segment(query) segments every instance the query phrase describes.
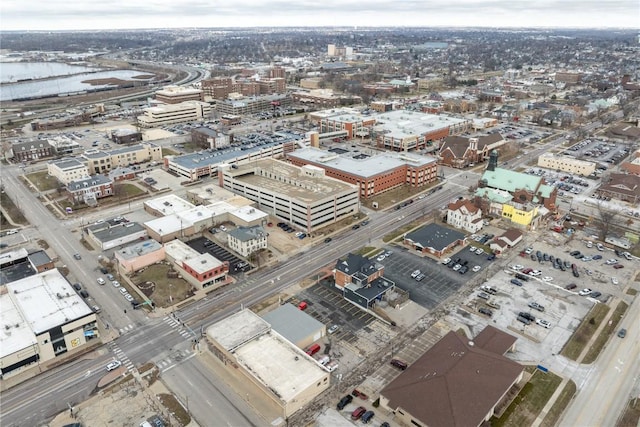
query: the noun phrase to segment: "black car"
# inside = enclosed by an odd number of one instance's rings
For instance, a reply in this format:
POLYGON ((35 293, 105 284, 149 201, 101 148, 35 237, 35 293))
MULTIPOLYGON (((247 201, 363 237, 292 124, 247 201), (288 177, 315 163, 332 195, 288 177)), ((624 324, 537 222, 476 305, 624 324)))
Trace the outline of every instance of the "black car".
POLYGON ((408 365, 407 363, 401 360, 397 359, 392 359, 390 362, 391 365, 402 370, 403 370, 407 369, 408 365))
POLYGON ((79 292, 80 294, 83 298, 87 298, 89 297, 89 293, 85 290, 82 290, 79 292))
POLYGON ((601 296, 602 294, 601 292, 597 291, 593 291, 592 293, 591 291, 590 297, 593 298, 597 298, 601 296))
POLYGON ((75 283, 73 286, 75 290, 80 291, 82 288, 80 283, 75 283))
POLYGON ((480 307, 478 310, 481 314, 488 315, 486 316, 492 317, 493 312, 489 309, 484 307, 480 307))
POLYGON ((332 241, 332 238, 330 237, 328 237, 324 239, 324 243, 328 243, 332 241))
POLYGON ((348 404, 352 402, 353 398, 350 394, 349 395, 345 395, 338 403, 337 405, 337 409, 340 410, 344 409, 348 404))
POLYGON ((352 226, 352 229, 355 230, 360 228, 360 225, 358 224, 356 224, 352 226))
POLYGON ((568 254, 571 256, 575 256, 580 254, 580 251, 573 251, 568 254))
POLYGON ((463 274, 464 274, 469 270, 468 266, 464 265, 458 270, 458 273, 463 274))
POLYGON ((527 319, 532 322, 535 321, 535 315, 534 317, 531 313, 525 312, 519 312, 519 316, 524 318, 527 319))
POLYGON ((109 272, 107 268, 103 267, 102 267, 99 269, 102 274, 107 274, 109 272))
POLYGON ((549 255, 546 253, 544 253, 543 256, 543 260, 545 261, 549 261, 549 255))

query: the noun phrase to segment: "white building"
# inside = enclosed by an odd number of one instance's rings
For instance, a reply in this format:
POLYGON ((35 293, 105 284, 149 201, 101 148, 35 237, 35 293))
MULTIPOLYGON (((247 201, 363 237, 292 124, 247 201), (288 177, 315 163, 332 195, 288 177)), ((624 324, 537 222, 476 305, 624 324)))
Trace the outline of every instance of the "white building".
POLYGON ((47 164, 48 171, 48 175, 52 176, 65 185, 66 185, 73 181, 78 181, 89 177, 89 171, 84 163, 74 158, 63 158, 63 159, 52 161, 47 164))
POLYGON ((250 310, 245 309, 230 316, 207 328, 207 337, 214 348, 213 354, 221 360, 221 366, 247 378, 246 384, 251 385, 255 396, 269 403, 277 404, 281 411, 281 417, 285 419, 304 407, 330 386, 330 374, 317 361, 273 330, 269 324, 250 310))
POLYGON ((276 218, 284 220, 305 231, 310 232, 341 220, 359 212, 358 187, 323 175, 325 170, 315 167, 297 167, 284 162, 271 159, 260 159, 240 165, 229 165, 221 166, 218 173, 220 185, 257 203, 260 209, 276 218))
POLYGON ((558 156, 547 152, 540 155, 538 159, 538 166, 543 168, 575 174, 577 175, 588 176, 594 173, 596 169, 596 163, 588 161, 577 159, 571 156, 558 156))
POLYGON ((80 348, 89 341, 99 336, 94 312, 76 292, 68 281, 56 268, 6 284, 6 291, 0 294, 0 369, 0 374, 4 378, 69 352, 80 348))
POLYGON ((460 199, 453 203, 450 203, 447 207, 447 223, 457 228, 462 229, 471 233, 475 233, 483 228, 482 212, 479 208, 472 204, 471 201, 464 199, 460 199))
POLYGON ((188 101, 180 103, 164 105, 146 108, 143 115, 137 117, 138 123, 142 127, 148 128, 184 122, 200 121, 210 115, 211 108, 208 103, 196 101, 188 101))
POLYGON ((262 249, 266 249, 268 245, 267 242, 267 234, 262 226, 244 227, 240 226, 228 232, 227 237, 229 248, 244 257, 248 257, 250 254, 262 249))

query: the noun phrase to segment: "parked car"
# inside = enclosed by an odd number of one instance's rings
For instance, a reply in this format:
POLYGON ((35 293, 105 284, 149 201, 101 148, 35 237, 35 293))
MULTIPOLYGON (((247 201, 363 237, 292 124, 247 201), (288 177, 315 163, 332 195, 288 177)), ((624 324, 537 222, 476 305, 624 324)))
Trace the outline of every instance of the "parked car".
POLYGON ((461 274, 465 274, 469 269, 469 267, 465 265, 461 267, 458 272, 461 274))
POLYGON ((597 298, 601 296, 602 294, 601 292, 597 291, 593 291, 589 296, 592 298, 597 298))
POLYGON ((358 397, 363 400, 367 400, 368 399, 368 395, 365 394, 356 389, 354 389, 351 394, 354 396, 358 397))
POLYGON ((487 300, 491 297, 486 293, 484 292, 479 292, 477 296, 480 298, 487 300))
POLYGON ((614 285, 618 285, 619 283, 618 279, 616 277, 612 277, 611 280, 614 285))
POLYGON ((370 410, 369 410, 362 415, 361 420, 364 424, 367 424, 374 416, 374 412, 370 410))
POLYGON ((73 285, 74 289, 78 291, 80 291, 82 288, 80 283, 76 283, 74 284, 73 285))
POLYGON ((516 279, 512 279, 511 278, 510 283, 515 285, 518 286, 523 286, 522 282, 520 280, 516 279))
POLYGON ((85 290, 82 290, 79 292, 82 297, 86 299, 87 298, 89 297, 89 293, 85 290))
POLYGON ((493 312, 489 309, 484 307, 480 307, 478 310, 481 314, 488 315, 486 316, 492 317, 493 312))
POLYGON ((551 323, 546 320, 541 319, 537 319, 535 323, 547 329, 549 329, 551 325, 551 323))
POLYGON ((615 269, 620 269, 624 268, 624 265, 620 264, 614 264, 613 267, 615 269))
POLYGON ((579 291, 578 295, 583 296, 589 295, 592 291, 592 290, 588 288, 582 289, 584 290, 579 291))
POLYGON ((347 395, 343 397, 340 400, 337 405, 337 409, 340 410, 344 409, 348 404, 352 402, 353 398, 351 395, 347 395))
POLYGON ((532 322, 535 321, 535 315, 534 317, 531 313, 525 312, 519 312, 519 316, 523 317, 527 319, 532 322))
POLYGON ((545 310, 544 306, 541 305, 536 302, 530 302, 528 305, 529 307, 539 311, 542 312, 546 311, 545 310))
POLYGON ((569 285, 565 286, 565 289, 569 290, 573 290, 573 289, 577 288, 577 285, 572 283, 573 284, 567 284, 569 285))
POLYGON ((391 359, 390 364, 393 366, 402 370, 405 370, 408 366, 409 365, 405 362, 401 360, 397 359, 391 359))
POLYGON ((452 261, 451 258, 444 258, 446 259, 442 260, 442 264, 445 265, 447 265, 452 261))
POLYGON ((472 270, 473 272, 477 272, 480 271, 481 267, 482 266, 477 265, 475 266, 474 266, 472 270))
POLYGON ((101 278, 97 278, 97 283, 101 285, 104 285, 106 283, 104 279, 100 277, 101 278))
POLYGON ((479 288, 483 291, 493 295, 497 294, 498 290, 489 285, 483 285, 479 288))
POLYGON ((332 334, 336 332, 339 328, 339 325, 335 324, 334 325, 333 325, 327 330, 328 334, 332 334))
POLYGON ((623 329, 620 329, 617 335, 618 337, 623 338, 626 336, 627 330, 625 328, 621 328, 623 329))

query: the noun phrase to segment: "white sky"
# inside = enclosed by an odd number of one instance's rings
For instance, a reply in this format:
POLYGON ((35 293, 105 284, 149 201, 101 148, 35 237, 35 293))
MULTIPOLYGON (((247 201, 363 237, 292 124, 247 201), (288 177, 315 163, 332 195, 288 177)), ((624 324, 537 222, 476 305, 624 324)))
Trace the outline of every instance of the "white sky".
POLYGON ((228 27, 362 26, 471 27, 571 27, 594 28, 640 28, 640 0, 312 0, 110 0, 106 1, 68 0, 1 0, 0 5, 0 30, 49 30, 228 27))

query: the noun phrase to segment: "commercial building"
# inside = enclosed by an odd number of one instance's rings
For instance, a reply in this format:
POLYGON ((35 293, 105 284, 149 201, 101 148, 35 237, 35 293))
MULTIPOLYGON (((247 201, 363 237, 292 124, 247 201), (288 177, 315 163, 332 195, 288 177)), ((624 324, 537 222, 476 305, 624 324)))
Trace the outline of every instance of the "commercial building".
POLYGON ((201 121, 210 115, 211 109, 209 103, 194 101, 187 101, 176 104, 170 104, 146 108, 143 115, 137 117, 139 126, 147 128, 157 127, 176 123, 201 121))
POLYGON ((491 326, 487 326, 471 341, 452 330, 384 388, 380 393, 380 407, 392 412, 404 425, 450 427, 471 426, 482 426, 491 419, 499 405, 507 406, 523 385, 519 384, 525 376, 523 366, 505 357, 505 353, 513 349, 516 338, 491 326))
POLYGON ((297 167, 284 162, 272 159, 261 159, 233 166, 227 165, 220 167, 218 177, 221 186, 256 202, 259 208, 276 218, 286 221, 307 232, 311 232, 359 212, 358 187, 326 176, 323 169, 312 166, 297 167))
POLYGON ((341 259, 337 261, 334 271, 335 286, 341 290, 344 298, 348 301, 364 310, 371 310, 380 301, 386 298, 387 294, 395 289, 395 283, 384 277, 384 266, 372 260, 357 254, 349 253, 345 259, 341 259))
POLYGON ((59 160, 51 161, 47 164, 48 175, 55 177, 60 182, 65 185, 75 180, 79 180, 84 178, 89 177, 89 171, 84 163, 74 158, 64 158, 59 160))
POLYGON ((466 239, 463 233, 444 227, 434 223, 430 223, 404 235, 403 244, 423 254, 430 254, 439 258, 448 253, 453 252, 457 247, 466 245, 466 239))
POLYGON ((170 85, 172 86, 167 86, 155 93, 155 99, 166 104, 177 104, 188 101, 197 101, 204 102, 203 90, 199 89, 170 85))
POLYGON ((169 215, 195 208, 196 206, 174 194, 168 194, 144 201, 143 205, 144 211, 152 215, 160 217, 169 215))
POLYGON ((611 173, 601 184, 596 191, 596 194, 606 197, 631 203, 636 206, 640 203, 640 176, 636 175, 619 173, 611 173))
POLYGON ((122 271, 129 274, 139 270, 145 267, 164 260, 165 256, 164 246, 154 240, 144 240, 114 251, 114 256, 117 260, 117 264, 122 271))
POLYGON ((483 225, 482 215, 482 211, 469 200, 465 199, 460 199, 453 203, 449 203, 447 207, 447 223, 453 226, 464 230, 470 233, 475 233, 482 229, 483 225))
POLYGON ((350 153, 342 155, 312 147, 299 149, 287 154, 287 159, 297 166, 311 165, 315 167, 322 168, 327 176, 358 186, 360 197, 365 198, 371 197, 406 184, 411 187, 421 187, 433 182, 437 179, 437 163, 435 158, 407 153, 387 153, 370 156, 360 153, 354 154, 350 153))
POLYGON ((282 305, 275 309, 261 316, 271 327, 275 331, 300 349, 304 349, 322 338, 326 336, 326 326, 304 311, 292 304, 288 303, 282 305))
POLYGON ((287 107, 291 105, 291 97, 287 94, 273 94, 271 95, 263 95, 221 100, 215 104, 215 109, 219 114, 228 115, 249 115, 265 111, 270 111, 277 107, 287 107))
POLYGON ((54 263, 44 250, 40 250, 29 253, 25 248, 18 249, 0 254, 0 285, 14 281, 55 268, 54 263))
POLYGON ((522 232, 516 229, 509 229, 501 235, 495 238, 489 245, 492 251, 496 254, 500 254, 513 247, 520 242, 523 238, 522 232))
POLYGON ((94 224, 84 229, 86 240, 93 246, 104 251, 139 240, 144 240, 148 237, 146 229, 138 223, 133 222, 113 224, 109 222, 105 222, 98 224, 94 224))
POLYGON ((335 95, 331 89, 314 89, 307 91, 299 91, 292 93, 292 102, 299 104, 310 105, 316 108, 331 108, 343 105, 347 105, 361 103, 362 101, 361 97, 357 96, 353 96, 335 95))
POLYGON ((273 67, 269 72, 267 78, 253 76, 253 78, 239 80, 235 80, 229 77, 218 77, 203 80, 201 84, 204 95, 207 99, 223 100, 235 93, 241 94, 245 96, 253 96, 283 93, 286 91, 285 69, 278 67, 273 67))
POLYGON ((5 284, 7 291, 0 293, 0 372, 3 379, 21 372, 40 363, 50 360, 80 348, 99 335, 94 312, 75 291, 71 285, 58 270, 54 269, 5 284))
POLYGON ((37 161, 45 158, 54 156, 56 152, 55 148, 46 140, 36 140, 27 142, 13 143, 11 146, 11 152, 9 156, 13 158, 14 162, 18 162, 37 161))
POLYGON ((578 175, 587 176, 592 175, 596 169, 596 163, 588 161, 577 159, 571 156, 559 156, 549 152, 541 154, 538 158, 538 166, 544 168, 578 175))
POLYGON ((81 179, 72 181, 67 184, 66 191, 67 198, 74 203, 84 203, 92 206, 96 204, 98 199, 111 196, 114 194, 114 183, 112 179, 103 175, 94 175, 83 179, 81 179))
POLYGON ((205 127, 199 127, 191 130, 191 142, 202 148, 216 150, 225 148, 230 145, 230 140, 229 136, 225 135, 218 131, 205 127))
POLYGON ((303 408, 330 386, 330 374, 316 361, 277 332, 264 320, 246 308, 207 328, 206 334, 211 345, 214 356, 218 358, 226 369, 240 380, 252 385, 253 395, 262 400, 267 404, 277 409, 283 419, 287 419, 293 414, 303 408))
POLYGON ((136 142, 142 141, 143 138, 142 133, 136 130, 123 128, 124 129, 116 129, 111 131, 110 136, 111 140, 117 144, 128 144, 136 142))
POLYGON ((232 147, 221 150, 206 150, 181 156, 168 157, 165 162, 167 168, 169 172, 187 179, 193 181, 206 177, 217 176, 219 166, 225 164, 235 164, 246 161, 251 161, 263 158, 276 158, 280 157, 296 148, 296 140, 283 141, 285 142, 275 142, 252 147, 232 147))
POLYGON ((83 123, 87 123, 93 121, 94 118, 99 116, 104 113, 104 104, 97 104, 97 105, 80 109, 70 109, 59 115, 52 117, 38 119, 31 122, 30 125, 32 131, 37 131, 57 129, 68 127, 78 126, 83 123))
POLYGON ((108 151, 96 150, 87 150, 81 157, 85 163, 90 174, 104 174, 115 168, 128 166, 150 161, 158 161, 162 159, 162 150, 160 146, 151 142, 144 142, 139 144, 123 147, 116 148, 108 151))
POLYGON ((376 119, 371 116, 365 116, 359 113, 355 113, 349 112, 343 113, 343 110, 339 110, 337 115, 331 112, 325 112, 323 115, 320 111, 315 113, 320 119, 319 128, 319 133, 326 133, 340 131, 347 131, 347 139, 351 139, 355 137, 365 137, 370 135, 370 128, 376 123, 376 119))
POLYGON ((229 270, 229 262, 219 260, 207 252, 202 254, 190 247, 179 239, 176 239, 164 244, 166 259, 173 264, 175 269, 179 272, 182 277, 197 288, 201 289, 212 286, 216 287, 221 286, 227 283, 227 274, 229 270))
POLYGON ((193 204, 193 206, 198 205, 206 205, 220 201, 225 201, 236 198, 247 201, 241 204, 244 205, 251 205, 253 202, 234 194, 234 193, 219 186, 215 182, 214 184, 208 183, 210 184, 194 186, 188 189, 186 196, 189 202, 193 204))
POLYGON ((377 147, 393 151, 404 151, 423 150, 437 142, 441 141, 448 136, 462 133, 471 129, 472 121, 468 119, 461 119, 443 115, 434 115, 406 110, 393 110, 375 116, 375 126, 372 132, 372 137, 376 142, 377 147))
POLYGON ((628 160, 621 163, 620 167, 621 171, 623 171, 627 173, 636 175, 640 176, 640 149, 633 152, 628 160))

